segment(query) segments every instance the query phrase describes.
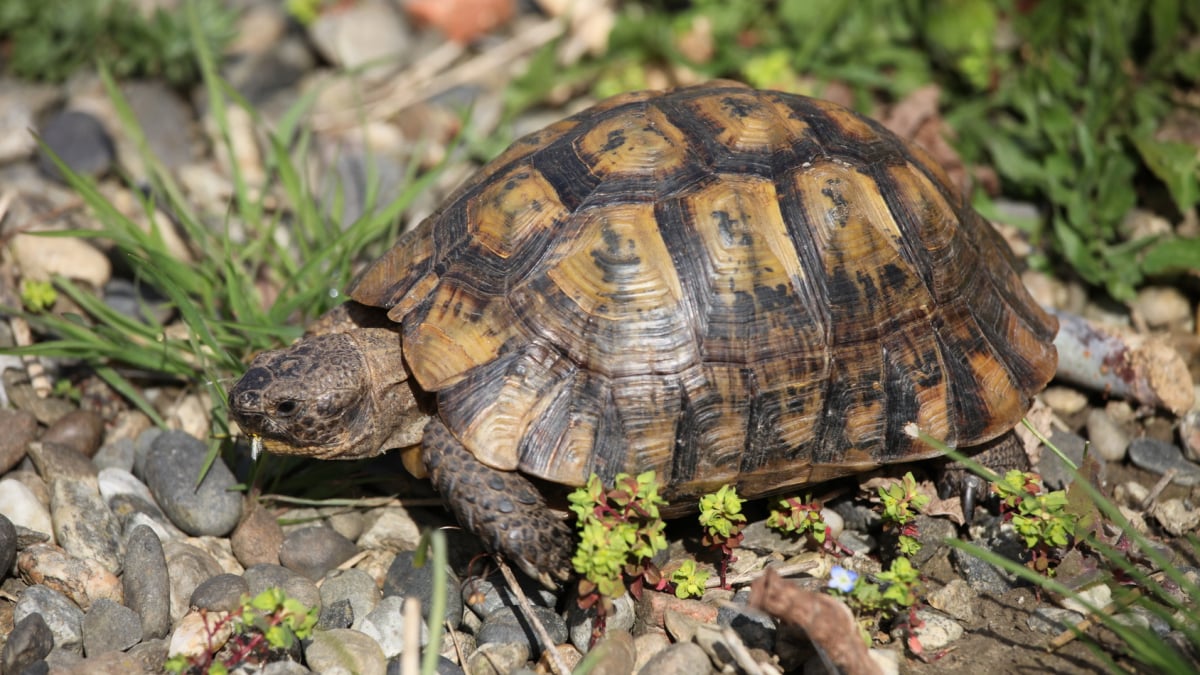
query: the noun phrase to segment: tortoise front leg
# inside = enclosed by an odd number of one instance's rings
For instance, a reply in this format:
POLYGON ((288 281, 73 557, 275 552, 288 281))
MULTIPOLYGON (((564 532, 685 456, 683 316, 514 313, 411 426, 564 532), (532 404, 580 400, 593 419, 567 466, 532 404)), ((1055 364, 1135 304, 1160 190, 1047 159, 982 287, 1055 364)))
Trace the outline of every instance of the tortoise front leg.
MULTIPOLYGON (((988 500, 992 496, 989 483, 958 462, 948 461, 943 467, 937 482, 939 497, 945 499, 951 496, 957 496, 961 499, 965 522, 968 526, 972 523, 975 506, 988 500)), ((998 474, 1001 478, 1009 471, 1015 469, 1025 471, 1031 468, 1022 444, 1015 431, 1011 430, 977 448, 965 450, 971 459, 998 474)))
POLYGON ((542 495, 529 480, 516 472, 496 470, 483 464, 453 436, 440 419, 435 416, 425 428, 422 446, 422 458, 435 487, 463 526, 480 537, 492 552, 501 554, 518 565, 526 574, 553 589, 556 585, 555 581, 568 579, 572 540, 569 527, 551 511, 542 495))

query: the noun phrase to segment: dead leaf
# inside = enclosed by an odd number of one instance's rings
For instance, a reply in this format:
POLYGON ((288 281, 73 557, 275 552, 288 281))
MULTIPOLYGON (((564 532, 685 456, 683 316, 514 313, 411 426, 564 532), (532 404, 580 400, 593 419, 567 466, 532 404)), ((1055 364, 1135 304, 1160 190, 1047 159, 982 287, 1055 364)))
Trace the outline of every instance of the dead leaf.
POLYGON ((516 10, 515 0, 408 0, 405 5, 405 11, 416 23, 435 27, 444 33, 450 40, 464 45, 469 44, 512 19, 516 10))

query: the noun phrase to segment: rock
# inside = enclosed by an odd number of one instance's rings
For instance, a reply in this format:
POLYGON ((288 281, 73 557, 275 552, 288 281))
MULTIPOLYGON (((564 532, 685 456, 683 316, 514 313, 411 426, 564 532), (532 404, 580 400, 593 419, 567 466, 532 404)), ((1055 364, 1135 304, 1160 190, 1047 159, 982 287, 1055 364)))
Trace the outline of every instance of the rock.
POLYGON ((50 511, 46 508, 29 487, 19 481, 9 478, 0 480, 0 510, 14 525, 44 533, 53 536, 53 525, 50 511))
POLYGON ((378 643, 363 633, 349 629, 335 629, 335 630, 315 632, 305 652, 309 668, 316 673, 355 673, 359 675, 385 675, 387 669, 385 656, 378 643))
MULTIPOLYGON (((486 578, 472 578, 462 587, 462 600, 480 619, 503 606, 516 607, 518 603, 516 596, 510 587, 496 576, 486 578)), ((546 607, 554 607, 558 599, 556 594, 542 586, 537 582, 523 575, 518 575, 517 578, 522 590, 531 604, 546 607)))
MULTIPOLYGON (((0 77, 0 164, 5 164, 30 157, 38 147, 36 138, 29 130, 36 128, 37 117, 60 96, 60 87, 29 83, 24 80, 7 77, 0 77)), ((16 673, 18 671, 5 668, 4 672, 16 673)))
POLYGON ((136 612, 111 600, 101 599, 94 604, 84 616, 82 624, 83 645, 85 655, 90 658, 107 651, 124 651, 141 641, 142 635, 141 621, 136 612))
POLYGON ((230 540, 233 553, 240 563, 247 568, 259 564, 279 564, 279 551, 283 542, 283 532, 275 516, 252 500, 247 500, 243 518, 231 535, 230 540))
MULTIPOLYGON (((525 642, 529 654, 534 655, 540 654, 542 645, 531 624, 520 609, 503 607, 486 616, 476 635, 477 643, 481 646, 493 643, 507 644, 525 642)), ((568 639, 568 630, 565 622, 559 614, 550 608, 532 606, 533 613, 543 625, 555 645, 564 642, 568 639)))
MULTIPOLYGON (((1063 489, 1073 481, 1070 471, 1055 452, 1043 450, 1038 468, 1044 483, 1048 489, 1053 490, 1063 489)), ((1077 466, 1081 466, 1086 446, 1086 441, 1078 435, 1055 428, 1051 430, 1047 439, 1077 466)))
POLYGON ((45 148, 38 150, 38 166, 46 176, 65 182, 64 178, 48 151, 53 152, 58 159, 74 171, 85 176, 97 177, 107 173, 115 158, 115 150, 113 142, 100 120, 88 113, 74 110, 64 110, 50 117, 41 128, 39 133, 45 148))
POLYGON ((242 504, 241 494, 234 489, 238 481, 218 457, 205 473, 207 449, 204 443, 182 432, 168 431, 155 438, 147 455, 145 466, 145 481, 161 507, 175 525, 192 536, 224 536, 231 532, 240 520, 242 504), (196 479, 203 474, 204 478, 197 488, 196 479))
MULTIPOLYGON (((321 604, 323 608, 322 619, 324 619, 324 609, 328 609, 337 603, 345 603, 349 610, 351 623, 360 623, 380 602, 381 594, 372 577, 362 570, 356 569, 330 571, 320 587, 321 604)), ((339 627, 358 627, 357 625, 347 624, 339 627)))
POLYGON ((758 611, 747 609, 750 593, 750 588, 744 588, 736 592, 731 602, 723 603, 718 610, 717 626, 732 628, 748 649, 759 648, 769 652, 773 651, 777 632, 775 622, 770 616, 758 611))
POLYGON ((143 639, 164 638, 170 630, 172 618, 170 596, 171 588, 166 557, 161 542, 150 528, 141 525, 131 531, 126 540, 125 572, 122 578, 125 604, 139 615, 143 639))
POLYGON ((1181 291, 1173 287, 1146 286, 1140 289, 1130 308, 1140 313, 1150 328, 1166 328, 1173 327, 1189 329, 1193 311, 1190 301, 1181 291))
POLYGON ((516 643, 494 643, 480 646, 468 659, 465 671, 470 675, 506 675, 515 671, 523 666, 529 659, 528 647, 523 641, 516 643))
POLYGON ((1043 606, 1035 609, 1033 613, 1027 617, 1027 624, 1030 629, 1037 632, 1055 635, 1067 629, 1068 626, 1074 625, 1083 620, 1083 615, 1061 608, 1043 606))
MULTIPOLYGON (((355 628, 356 615, 349 600, 343 598, 332 602, 323 600, 319 616, 315 626, 316 630, 330 630, 340 628, 355 628)), ((361 617, 357 622, 362 623, 361 617)))
POLYGON ((1062 386, 1052 386, 1045 389, 1040 396, 1044 402, 1058 414, 1064 416, 1070 416, 1083 411, 1086 407, 1088 402, 1086 396, 1077 390, 1062 386))
POLYGON ((1200 466, 1187 461, 1179 448, 1171 444, 1148 437, 1134 439, 1128 448, 1129 459, 1137 466, 1160 476, 1173 467, 1177 472, 1172 480, 1174 484, 1186 487, 1200 484, 1200 466))
POLYGON ((902 641, 906 630, 911 632, 920 642, 924 650, 928 652, 936 652, 945 648, 961 637, 964 631, 963 626, 950 617, 930 609, 918 609, 915 613, 916 620, 907 628, 893 633, 893 637, 902 641))
POLYGON ((692 619, 698 623, 715 623, 717 616, 717 608, 701 601, 692 599, 678 599, 673 594, 661 593, 643 593, 641 599, 636 602, 637 617, 645 628, 665 628, 665 614, 670 610, 692 619))
POLYGON ((606 630, 605 635, 597 643, 592 651, 596 655, 590 658, 596 659, 594 667, 589 671, 590 675, 625 675, 636 672, 637 651, 634 639, 627 630, 606 630))
POLYGON ((144 523, 153 529, 160 539, 184 539, 187 535, 177 528, 159 507, 148 487, 127 470, 112 468, 101 470, 98 480, 100 494, 121 524, 123 531, 127 533, 138 524, 144 523))
POLYGON ((44 585, 64 595, 78 606, 86 610, 97 600, 106 599, 118 602, 123 602, 123 592, 118 578, 98 561, 91 559, 82 559, 71 555, 59 548, 48 544, 35 544, 25 548, 18 555, 18 564, 22 577, 31 583, 44 585))
POLYGON ((19 624, 30 615, 39 614, 45 622, 53 636, 53 645, 57 648, 79 653, 82 649, 82 628, 83 612, 64 595, 45 586, 33 585, 24 590, 16 604, 13 614, 14 623, 19 624))
MULTIPOLYGON (((404 609, 405 598, 398 596, 385 596, 373 610, 363 617, 358 630, 375 640, 383 651, 385 658, 391 658, 400 654, 405 646, 405 627, 406 619, 404 609)), ((420 630, 420 643, 423 647, 428 641, 428 629, 423 621, 420 630)))
POLYGON ((702 675, 713 672, 712 664, 703 648, 692 642, 673 644, 657 654, 644 665, 638 672, 642 675, 661 675, 665 673, 688 673, 692 675, 702 675))
POLYGON ((282 565, 314 581, 321 579, 325 574, 356 554, 357 550, 355 544, 328 527, 320 526, 310 526, 293 532, 285 536, 279 551, 279 558, 282 565))
POLYGON ((156 323, 164 325, 169 324, 176 310, 164 296, 148 285, 138 284, 130 280, 118 277, 111 280, 105 286, 102 293, 104 303, 111 309, 122 315, 141 323, 156 323))
POLYGON ((205 612, 198 611, 185 614, 177 623, 168 641, 168 656, 197 656, 209 651, 216 652, 226 643, 232 634, 233 624, 224 620, 228 614, 224 612, 205 612))
POLYGON ((765 520, 749 523, 743 531, 744 537, 740 547, 749 550, 764 554, 775 553, 785 557, 790 557, 805 551, 809 546, 807 537, 789 535, 768 527, 765 520))
POLYGON ((17 559, 18 534, 14 525, 0 510, 0 580, 8 576, 13 569, 17 559))
POLYGON ((99 492, 97 482, 94 478, 88 481, 64 479, 55 480, 51 485, 51 511, 56 540, 66 551, 79 558, 97 561, 115 574, 120 573, 123 555, 121 548, 121 529, 117 520, 105 503, 99 492))
POLYGON ((951 558, 955 567, 973 590, 979 593, 990 593, 996 595, 1001 595, 1011 589, 1016 584, 1016 578, 1011 574, 960 549, 954 548, 951 552, 951 558))
POLYGON ((322 12, 309 27, 309 35, 318 51, 330 62, 344 69, 355 69, 366 66, 362 76, 378 79, 404 60, 413 41, 409 30, 403 20, 389 4, 380 0, 365 0, 337 12, 322 12))
POLYGON ((134 464, 135 445, 131 439, 120 439, 103 445, 92 459, 94 465, 102 472, 106 469, 117 469, 127 472, 131 472, 134 464))
POLYGON ((1104 410, 1094 409, 1088 412, 1086 423, 1087 435, 1092 449, 1096 455, 1106 461, 1113 462, 1123 461, 1129 444, 1129 437, 1118 423, 1113 420, 1104 410))
MULTIPOLYGON (((1192 462, 1200 462, 1200 410, 1195 409, 1188 412, 1181 418, 1179 426, 1179 435, 1185 457, 1192 462)), ((1200 402, 1200 396, 1196 399, 1200 402)))
MULTIPOLYGON (((922 547, 910 559, 913 565, 919 568, 940 553, 945 550, 944 540, 956 538, 958 534, 956 525, 946 518, 934 518, 919 513, 914 521, 917 528, 917 539, 922 547)), ((888 537, 893 533, 886 533, 884 537, 888 537)))
POLYGON ((958 620, 969 623, 975 620, 973 605, 978 596, 966 581, 960 578, 956 578, 951 580, 944 586, 928 594, 927 600, 930 606, 945 613, 958 620))
POLYGON ((202 610, 232 612, 242 607, 242 597, 248 595, 248 584, 242 576, 224 573, 206 579, 197 586, 190 597, 189 603, 191 607, 202 610))
MULTIPOLYGON (((428 620, 433 596, 433 572, 432 557, 427 558, 427 564, 421 567, 414 566, 415 551, 402 551, 397 554, 389 568, 383 584, 383 596, 415 597, 421 602, 422 616, 428 620)), ((463 609, 461 594, 451 591, 461 586, 458 576, 449 567, 445 571, 447 578, 447 588, 452 590, 447 593, 445 613, 443 618, 454 630, 462 623, 463 609)))
POLYGON ((31 613, 16 622, 5 643, 0 656, 0 672, 13 673, 21 673, 30 665, 45 658, 54 646, 54 637, 47 623, 40 613, 31 613))
POLYGON ((321 609, 322 605, 320 591, 314 582, 279 565, 272 565, 260 564, 247 569, 243 574, 248 584, 251 597, 256 595, 269 588, 281 588, 287 596, 292 598, 309 608, 321 609))
POLYGON ((1200 525, 1200 510, 1188 507, 1182 499, 1172 498, 1154 502, 1150 513, 1168 533, 1176 537, 1183 537, 1189 533, 1193 533, 1200 525))
POLYGON ((365 517, 360 511, 350 511, 330 514, 326 519, 326 524, 337 532, 351 541, 357 541, 363 533, 365 526, 365 517))
POLYGON ((33 442, 28 445, 28 454, 40 476, 49 484, 58 479, 75 481, 88 480, 94 482, 98 474, 98 470, 88 457, 68 447, 50 442, 33 442))
POLYGON ((105 427, 103 419, 95 413, 86 410, 76 409, 55 421, 42 435, 40 440, 44 443, 55 443, 68 448, 90 459, 99 448, 103 439, 105 427))
POLYGON ((0 435, 0 475, 4 474, 16 466, 26 455, 28 445, 35 440, 37 432, 37 419, 32 413, 22 410, 0 409, 0 429, 5 429, 5 433, 0 435))
POLYGON ((195 150, 198 134, 191 106, 163 83, 158 81, 131 81, 121 83, 121 90, 137 120, 140 129, 154 157, 168 169, 174 169, 195 162, 198 158, 195 150))
POLYGON ((634 668, 625 672, 641 672, 645 665, 660 652, 664 650, 672 644, 667 634, 659 629, 637 635, 634 639, 636 658, 634 668))
POLYGON ((170 607, 172 621, 178 621, 188 613, 191 595, 200 584, 209 578, 222 573, 220 565, 206 552, 192 545, 175 541, 167 541, 163 545, 170 583, 170 607))
MULTIPOLYGON (((577 602, 572 601, 568 603, 567 616, 567 621, 571 643, 582 652, 588 652, 596 620, 596 612, 594 608, 585 611, 580 609, 577 602)), ((636 608, 632 598, 627 592, 613 601, 613 610, 606 620, 605 627, 606 635, 612 631, 632 631, 636 616, 636 608)))
POLYGON ((362 535, 358 540, 359 547, 364 550, 415 550, 420 542, 420 528, 403 507, 392 506, 372 510, 368 516, 368 520, 362 535))

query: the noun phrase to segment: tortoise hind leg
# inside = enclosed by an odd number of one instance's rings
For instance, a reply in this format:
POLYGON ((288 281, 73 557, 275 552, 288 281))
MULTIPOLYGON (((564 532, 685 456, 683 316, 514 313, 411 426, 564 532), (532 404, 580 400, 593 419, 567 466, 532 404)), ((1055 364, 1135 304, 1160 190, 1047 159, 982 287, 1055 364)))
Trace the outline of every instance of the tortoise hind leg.
MULTIPOLYGON (((944 499, 956 494, 961 499, 964 518, 967 525, 972 523, 975 506, 988 500, 992 496, 988 482, 960 463, 953 461, 947 461, 938 478, 937 484, 939 496, 944 499)), ((1028 470, 1030 465, 1021 442, 1014 431, 1010 430, 995 439, 975 448, 969 449, 971 459, 1001 476, 1013 469, 1028 470)))
POLYGON ((569 527, 550 510, 544 498, 530 481, 516 472, 496 470, 483 464, 453 436, 436 415, 425 428, 422 446, 422 458, 434 485, 461 524, 482 539, 490 551, 501 554, 518 565, 526 574, 551 588, 556 586, 554 579, 568 579, 572 537, 569 527))

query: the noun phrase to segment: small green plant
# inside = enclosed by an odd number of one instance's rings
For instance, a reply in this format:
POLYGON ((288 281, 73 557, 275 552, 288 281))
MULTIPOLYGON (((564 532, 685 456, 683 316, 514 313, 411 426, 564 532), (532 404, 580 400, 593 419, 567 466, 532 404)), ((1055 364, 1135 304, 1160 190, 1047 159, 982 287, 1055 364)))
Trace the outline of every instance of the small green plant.
POLYGON ((704 545, 720 552, 722 556, 719 567, 719 575, 722 588, 727 588, 726 576, 729 564, 737 560, 733 556, 733 549, 739 545, 744 536, 742 532, 747 520, 742 511, 744 500, 737 495, 736 488, 725 484, 717 492, 702 496, 699 505, 700 510, 699 521, 704 530, 702 541, 704 545))
POLYGON ((892 615, 912 607, 916 604, 921 586, 918 572, 906 557, 897 557, 891 564, 890 568, 875 575, 879 583, 861 580, 857 573, 838 566, 834 566, 827 586, 838 594, 845 595, 852 606, 859 611, 892 615))
POLYGON ((577 489, 569 495, 570 508, 576 515, 580 538, 572 564, 576 572, 582 576, 579 582, 579 604, 584 610, 599 603, 599 610, 606 614, 611 608, 612 601, 625 593, 627 585, 636 598, 646 582, 657 586, 661 580, 661 575, 651 560, 657 552, 666 549, 665 524, 659 514, 659 507, 667 504, 659 495, 655 472, 647 471, 635 477, 628 474, 617 474, 612 489, 606 489, 598 476, 592 474, 586 486, 577 489))
POLYGON ((683 599, 702 596, 710 573, 699 568, 694 560, 687 559, 680 566, 671 573, 670 581, 673 586, 676 597, 683 599))
POLYGON ((770 513, 767 522, 768 527, 799 536, 809 536, 818 544, 827 549, 832 545, 829 528, 822 518, 821 514, 822 504, 808 496, 804 498, 796 497, 780 499, 770 513))
POLYGON ((57 302, 58 294, 52 283, 45 281, 26 280, 22 281, 20 294, 23 306, 31 313, 40 313, 47 311, 57 302))
POLYGON ((911 472, 907 472, 901 482, 890 486, 878 488, 878 496, 883 509, 881 515, 885 529, 894 528, 898 531, 898 549, 903 556, 914 556, 922 548, 916 538, 918 533, 915 518, 929 501, 929 497, 919 491, 917 483, 911 472))
POLYGON ((310 636, 318 618, 318 612, 287 596, 280 588, 270 588, 251 598, 245 596, 241 607, 222 618, 213 625, 210 636, 215 635, 227 627, 232 629, 233 635, 228 642, 231 647, 222 659, 217 660, 216 654, 224 645, 210 644, 204 653, 194 656, 174 656, 165 663, 164 670, 173 673, 195 672, 219 675, 230 672, 242 666, 262 662, 271 650, 289 649, 297 639, 304 639, 310 636))
POLYGON ((993 484, 993 490, 1000 496, 1002 513, 1022 538, 1033 556, 1029 563, 1030 568, 1043 573, 1052 573, 1054 563, 1058 557, 1057 552, 1070 544, 1075 534, 1076 516, 1068 511, 1068 498, 1065 491, 1046 492, 1039 475, 1012 469, 1001 479, 993 484))

